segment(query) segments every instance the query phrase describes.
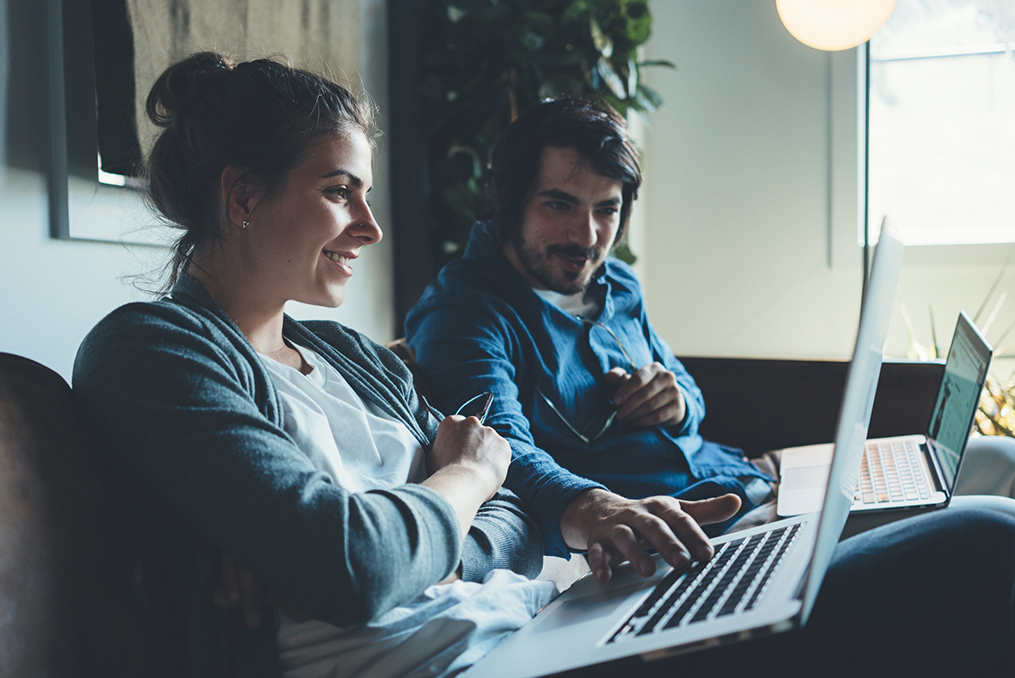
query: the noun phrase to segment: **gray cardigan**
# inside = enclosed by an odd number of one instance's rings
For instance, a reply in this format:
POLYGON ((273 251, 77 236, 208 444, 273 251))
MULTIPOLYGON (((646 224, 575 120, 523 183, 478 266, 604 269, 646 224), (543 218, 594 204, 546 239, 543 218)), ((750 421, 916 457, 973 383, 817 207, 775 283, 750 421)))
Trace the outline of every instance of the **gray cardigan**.
MULTIPOLYGON (((102 320, 83 341, 74 366, 73 387, 83 411, 99 438, 105 459, 133 509, 145 557, 145 589, 153 614, 166 617, 188 676, 278 676, 274 618, 248 631, 238 610, 215 608, 210 599, 217 582, 218 552, 230 553, 288 602, 312 617, 341 627, 363 622, 413 598, 462 563, 465 580, 481 580, 488 570, 503 567, 534 577, 541 565, 540 537, 515 496, 503 490, 482 508, 460 550, 456 518, 449 504, 438 494, 418 485, 354 494, 344 491, 310 463, 284 431, 279 397, 271 378, 248 341, 197 280, 185 275, 165 300, 125 305, 102 320)), ((296 322, 286 317, 283 335, 314 350, 337 369, 361 396, 401 420, 428 451, 438 423, 417 398, 409 372, 394 354, 336 322, 296 322)))

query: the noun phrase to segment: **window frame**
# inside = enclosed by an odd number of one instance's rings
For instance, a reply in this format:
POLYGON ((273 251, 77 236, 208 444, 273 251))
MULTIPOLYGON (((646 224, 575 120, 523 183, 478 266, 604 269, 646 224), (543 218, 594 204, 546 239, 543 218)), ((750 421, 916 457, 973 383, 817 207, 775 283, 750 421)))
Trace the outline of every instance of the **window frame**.
MULTIPOLYGON (((870 88, 871 84, 870 69, 870 40, 856 49, 858 85, 858 104, 857 109, 858 121, 863 130, 860 156, 858 162, 862 177, 862 184, 860 188, 860 222, 858 226, 857 239, 865 254, 865 264, 869 258, 866 254, 874 244, 869 235, 878 227, 881 216, 869 214, 870 161, 870 88)), ((1000 267, 1010 259, 1015 259, 1015 241, 1010 243, 920 244, 907 244, 906 265, 921 267, 952 266, 987 266, 1000 267)))

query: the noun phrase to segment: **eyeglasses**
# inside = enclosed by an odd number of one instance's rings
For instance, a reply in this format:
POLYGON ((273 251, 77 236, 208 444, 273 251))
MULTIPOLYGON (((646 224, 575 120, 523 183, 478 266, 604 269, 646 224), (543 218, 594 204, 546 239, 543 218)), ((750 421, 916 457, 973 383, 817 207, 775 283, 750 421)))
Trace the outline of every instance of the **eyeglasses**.
POLYGON ((570 431, 580 440, 587 445, 591 445, 604 435, 613 423, 617 415, 617 409, 612 410, 600 427, 594 427, 595 420, 602 415, 595 415, 585 426, 583 430, 587 430, 591 428, 595 431, 592 435, 587 435, 572 425, 545 394, 537 386, 536 392, 543 400, 551 410, 570 431))
MULTIPOLYGON (((618 412, 614 406, 600 425, 597 421, 602 419, 604 413, 593 416, 581 430, 570 422, 542 390, 537 387, 536 392, 559 419, 577 438, 587 445, 591 445, 603 436, 613 424, 618 412), (586 433, 591 429, 592 433, 586 433)), ((589 327, 590 334, 593 327, 601 328, 612 338, 630 366, 634 366, 634 362, 623 343, 614 331, 605 325, 589 318, 577 315, 578 320, 589 327)))
MULTIPOLYGON (((481 424, 484 424, 488 415, 494 396, 491 392, 484 392, 468 400, 459 407, 454 414, 464 416, 474 416, 478 418, 481 424), (476 408, 476 403, 482 403, 476 408)), ((419 394, 421 400, 428 410, 438 421, 442 421, 446 416, 429 404, 425 397, 419 394)))
POLYGON ((613 330, 607 326, 594 320, 585 317, 580 315, 576 315, 576 318, 583 323, 589 325, 591 332, 591 327, 597 327, 606 331, 611 337, 617 345, 621 352, 624 356, 630 366, 634 366, 634 362, 623 343, 613 330))

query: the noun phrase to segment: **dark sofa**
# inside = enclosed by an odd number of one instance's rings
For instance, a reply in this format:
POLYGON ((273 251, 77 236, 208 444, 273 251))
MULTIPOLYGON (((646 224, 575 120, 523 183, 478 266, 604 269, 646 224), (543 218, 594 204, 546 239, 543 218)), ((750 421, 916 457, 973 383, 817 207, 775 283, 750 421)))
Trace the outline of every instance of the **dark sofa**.
MULTIPOLYGON (((706 404, 706 416, 699 430, 705 438, 740 448, 753 457, 770 450, 793 446, 831 442, 834 437, 849 361, 779 360, 686 357, 680 359, 699 385, 706 404)), ((873 408, 868 437, 883 437, 920 432, 926 430, 944 368, 943 362, 885 361, 883 365, 873 408)))
MULTIPOLYGON (((0 675, 28 678, 172 676, 173 652, 163 640, 166 636, 147 612, 141 585, 144 570, 142 552, 132 544, 128 513, 110 488, 65 380, 46 367, 17 355, 0 354, 0 675)), ((701 433, 714 440, 746 449, 752 455, 786 446, 831 441, 847 368, 847 362, 703 358, 683 358, 684 363, 703 389, 708 411, 701 433)), ((874 407, 871 434, 878 436, 919 431, 926 425, 943 367, 938 363, 885 363, 874 407)))

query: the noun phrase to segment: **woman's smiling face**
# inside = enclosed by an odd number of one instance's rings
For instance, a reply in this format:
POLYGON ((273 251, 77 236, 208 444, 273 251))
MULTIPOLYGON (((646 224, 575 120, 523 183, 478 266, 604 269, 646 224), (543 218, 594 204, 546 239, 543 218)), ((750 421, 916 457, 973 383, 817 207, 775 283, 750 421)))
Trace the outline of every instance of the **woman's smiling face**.
POLYGON ((372 186, 372 148, 364 133, 356 129, 323 137, 313 145, 305 160, 291 171, 281 189, 273 195, 251 204, 249 223, 242 234, 260 293, 268 295, 271 302, 292 300, 322 306, 335 307, 343 303, 346 283, 353 274, 352 262, 358 257, 362 247, 379 241, 383 234, 374 219, 366 198, 372 186))

